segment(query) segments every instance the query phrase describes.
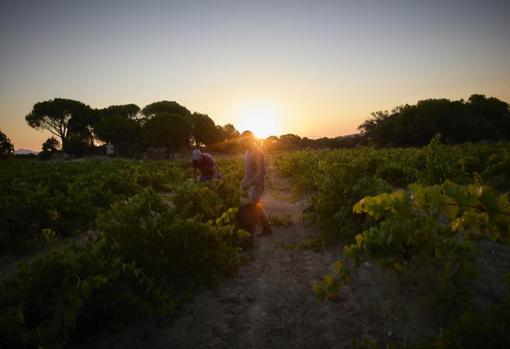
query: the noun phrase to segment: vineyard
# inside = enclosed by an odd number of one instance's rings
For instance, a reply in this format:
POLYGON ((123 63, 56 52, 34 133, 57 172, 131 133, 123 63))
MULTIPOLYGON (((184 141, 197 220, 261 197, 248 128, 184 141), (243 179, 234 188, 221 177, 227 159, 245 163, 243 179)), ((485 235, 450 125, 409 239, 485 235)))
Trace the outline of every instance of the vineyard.
POLYGON ((35 257, 16 271, 3 270, 0 302, 2 310, 0 317, 2 347, 62 347, 70 340, 113 322, 139 315, 154 316, 170 316, 178 305, 190 298, 195 290, 213 283, 217 273, 231 274, 239 263, 237 241, 242 234, 232 224, 239 197, 238 184, 242 176, 240 159, 234 158, 219 161, 225 172, 225 180, 200 186, 193 184, 188 163, 115 161, 104 162, 84 161, 53 164, 20 160, 4 161, 2 165, 1 251, 5 266, 15 251, 20 257, 35 253, 35 257))
MULTIPOLYGON (((503 348, 510 344, 510 275, 510 211, 510 144, 504 143, 445 146, 437 138, 423 148, 360 148, 336 150, 308 150, 270 154, 266 204, 275 232, 270 238, 256 239, 254 248, 243 248, 247 233, 237 228, 235 216, 239 202, 243 166, 241 157, 218 157, 218 165, 225 178, 202 184, 193 183, 189 161, 76 160, 65 162, 48 162, 12 159, 0 162, 0 256, 2 263, 0 291, 0 347, 75 347, 92 340, 90 347, 124 346, 147 347, 279 346, 283 345, 332 347, 349 345, 358 348, 398 347, 451 348, 503 348), (403 298, 411 298, 416 307, 399 321, 423 325, 410 336, 401 324, 389 333, 381 314, 370 314, 370 299, 378 298, 369 292, 362 300, 362 275, 370 275, 370 292, 379 293, 377 280, 403 298), (358 306, 367 302, 361 318, 355 316, 349 332, 340 328, 348 315, 346 305, 358 306), (144 328, 143 339, 118 336, 115 341, 105 340, 112 331, 126 332, 134 326, 144 328), (217 321, 228 323, 227 330, 208 333, 217 321), (309 338, 297 339, 306 332, 309 338), (318 326, 327 322, 327 330, 318 326)), ((389 310, 384 316, 396 318, 406 311, 389 310)))
MULTIPOLYGON (((438 337, 419 342, 419 347, 455 348, 506 347, 510 342, 510 263, 508 249, 502 253, 506 258, 491 285, 484 285, 493 296, 496 288, 507 285, 495 303, 479 305, 472 292, 479 272, 477 266, 478 246, 495 254, 498 246, 507 245, 510 240, 510 203, 508 198, 510 165, 508 144, 444 146, 437 137, 428 146, 418 149, 358 149, 346 151, 298 152, 275 159, 281 174, 290 178, 297 193, 312 193, 304 216, 319 226, 322 241, 343 241, 342 253, 331 267, 331 271, 312 287, 319 301, 337 299, 363 263, 373 262, 398 274, 398 281, 406 290, 418 295, 417 299, 439 325, 438 337), (487 240, 495 243, 486 245, 487 240)), ((354 347, 399 347, 392 338, 386 338, 379 343, 368 336, 353 342, 354 347)))

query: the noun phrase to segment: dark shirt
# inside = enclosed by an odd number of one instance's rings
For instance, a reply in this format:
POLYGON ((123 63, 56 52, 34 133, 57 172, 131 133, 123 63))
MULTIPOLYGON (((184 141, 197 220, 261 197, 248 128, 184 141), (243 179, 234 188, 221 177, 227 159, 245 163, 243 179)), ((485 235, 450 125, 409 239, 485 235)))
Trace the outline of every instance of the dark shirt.
POLYGON ((215 169, 215 163, 212 157, 212 156, 207 153, 203 153, 202 155, 202 159, 200 160, 193 160, 192 163, 193 168, 199 170, 201 174, 201 176, 205 176, 210 177, 214 175, 215 169))
POLYGON ((259 146, 255 146, 246 152, 245 159, 245 176, 249 186, 255 185, 256 186, 264 186, 265 178, 265 165, 264 152, 259 146))

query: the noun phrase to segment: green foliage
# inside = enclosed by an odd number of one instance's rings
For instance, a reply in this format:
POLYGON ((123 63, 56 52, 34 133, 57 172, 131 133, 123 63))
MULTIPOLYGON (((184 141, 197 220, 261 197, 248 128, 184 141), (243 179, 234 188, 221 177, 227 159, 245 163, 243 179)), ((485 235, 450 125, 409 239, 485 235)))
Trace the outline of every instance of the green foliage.
MULTIPOLYGON (((468 240, 474 238, 508 242, 510 237, 510 207, 507 194, 500 194, 483 185, 473 185, 463 186, 447 181, 440 185, 425 187, 416 184, 410 185, 408 191, 401 190, 364 198, 353 207, 354 213, 367 214, 380 222, 355 237, 355 243, 344 247, 344 254, 358 264, 365 259, 375 259, 380 265, 392 268, 399 272, 411 271, 422 275, 421 279, 432 290, 430 296, 441 305, 436 308, 441 310, 443 315, 454 316, 468 299, 466 284, 476 277, 474 262, 476 253, 473 245, 468 240)), ((319 297, 336 296, 343 280, 339 276, 326 275, 325 279, 314 288, 319 297)))
POLYGON ((181 219, 176 217, 174 211, 162 201, 161 197, 156 193, 149 191, 137 195, 125 201, 115 203, 110 211, 98 217, 98 229, 104 233, 107 241, 118 248, 118 252, 122 259, 136 264, 168 289, 178 293, 184 289, 193 290, 196 286, 211 283, 218 271, 230 272, 236 268, 236 248, 234 247, 235 233, 232 226, 228 225, 228 235, 223 230, 223 225, 232 223, 220 217, 218 224, 204 223, 191 219, 181 219))
POLYGON ((22 248, 27 240, 36 238, 42 229, 50 228, 56 231, 59 236, 69 236, 75 229, 87 229, 97 213, 102 208, 106 208, 114 201, 135 193, 140 190, 140 186, 121 175, 123 165, 118 167, 116 173, 109 172, 116 169, 111 164, 101 163, 84 163, 78 164, 68 163, 57 166, 43 163, 21 163, 17 161, 12 161, 5 166, 1 174, 2 195, 0 196, 2 203, 0 230, 5 231, 9 237, 6 245, 0 247, 5 248, 22 248))
MULTIPOLYGON (((510 238, 510 218, 508 193, 509 148, 507 143, 449 146, 442 144, 438 135, 426 147, 401 149, 397 148, 375 150, 370 148, 329 151, 301 151, 276 155, 275 164, 280 173, 290 179, 294 190, 309 195, 309 206, 305 213, 319 224, 328 238, 354 237, 354 242, 344 248, 345 263, 337 260, 333 271, 313 286, 318 300, 338 298, 343 286, 351 281, 348 261, 358 265, 366 259, 374 260, 381 266, 392 269, 420 289, 429 290, 417 300, 437 315, 439 320, 453 325, 446 328, 435 343, 424 343, 423 348, 439 348, 504 347, 508 347, 508 304, 495 304, 487 314, 482 313, 470 303, 470 285, 477 275, 475 266, 476 248, 470 240, 481 238, 508 244, 510 238)), ((356 342, 353 346, 370 348, 399 347, 395 344, 382 344, 369 340, 356 342)))
POLYGON ((28 265, 23 265, 17 275, 0 284, 0 306, 2 310, 0 317, 0 344, 4 347, 63 347, 73 333, 82 332, 106 324, 113 319, 136 315, 167 315, 175 305, 154 286, 151 279, 147 278, 142 270, 131 263, 125 263, 107 251, 111 249, 103 239, 93 243, 89 243, 83 247, 67 246, 52 250, 42 256, 36 258, 28 265))
MULTIPOLYGON (((0 243, 4 250, 26 246, 40 240, 56 246, 0 283, 0 347, 63 347, 69 341, 116 321, 137 316, 161 316, 170 313, 198 289, 214 284, 217 273, 231 274, 238 266, 238 244, 250 234, 235 228, 235 218, 243 169, 240 157, 216 159, 225 180, 193 184, 189 162, 75 161, 61 163, 8 160, 0 162, 0 243), (81 234, 92 229, 94 240, 76 247, 54 242, 73 234, 81 234), (166 192, 162 199, 157 191, 166 192)), ((473 266, 475 251, 468 239, 481 238, 508 242, 508 194, 501 194, 486 185, 495 183, 501 188, 508 188, 508 144, 445 146, 437 141, 422 149, 375 149, 366 148, 325 152, 305 151, 278 155, 275 162, 279 171, 289 177, 296 191, 311 195, 308 218, 316 220, 331 239, 355 237, 355 243, 346 248, 346 254, 356 262, 369 257, 401 273, 423 275, 422 282, 436 286, 435 298, 452 319, 458 313, 459 306, 468 294, 463 285, 475 277, 473 266)), ((507 333, 508 307, 496 305, 488 320, 498 320, 486 328, 468 316, 442 338, 446 343, 478 326, 481 335, 507 333)), ((337 297, 350 278, 347 261, 337 261, 332 272, 314 287, 319 299, 337 297)))
POLYGON ((328 274, 324 276, 322 280, 317 283, 313 285, 313 290, 316 295, 318 301, 322 301, 327 298, 332 299, 332 300, 337 298, 340 292, 342 285, 347 284, 351 282, 351 276, 349 272, 347 267, 339 259, 333 263, 333 272, 328 274))
MULTIPOLYGON (((216 217, 229 207, 229 205, 225 205, 220 188, 223 183, 219 180, 212 180, 205 183, 196 184, 192 180, 188 180, 174 192, 172 199, 175 206, 176 213, 181 217, 185 218, 194 217, 200 220, 205 221, 216 217)), ((238 193, 236 197, 240 197, 238 193)))
POLYGON ((78 232, 94 228, 94 220, 99 212, 109 208, 111 204, 140 192, 145 187, 168 191, 176 187, 189 176, 180 164, 167 162, 140 162, 118 161, 103 162, 95 161, 58 163, 32 162, 18 160, 2 161, 0 175, 0 251, 25 249, 40 237, 41 232, 45 229, 53 229, 59 238, 66 237, 78 232))
MULTIPOLYGON (((323 233, 323 238, 330 241, 332 240, 350 238, 359 233, 365 224, 370 224, 370 222, 364 222, 360 225, 359 219, 353 215, 351 209, 359 197, 393 190, 389 182, 378 176, 378 170, 381 168, 390 180, 394 181, 393 172, 387 165, 378 165, 384 163, 384 158, 377 157, 374 151, 369 149, 358 149, 349 151, 313 152, 298 152, 278 157, 275 162, 281 174, 290 177, 296 192, 310 191, 313 193, 309 200, 309 205, 305 213, 306 217, 318 223, 323 233)), ((397 173, 402 173, 408 169, 401 169, 397 173)))
POLYGON ((217 164, 224 176, 224 180, 213 180, 202 183, 195 183, 190 179, 182 183, 173 193, 172 200, 175 206, 175 211, 178 216, 182 218, 195 218, 201 221, 206 221, 217 217, 230 208, 239 206, 240 196, 239 183, 241 182, 243 171, 241 160, 240 158, 232 158, 230 159, 218 159, 217 164))
POLYGON ((300 151, 275 155, 275 164, 280 174, 290 179, 295 192, 309 194, 309 205, 304 216, 317 222, 323 233, 323 240, 333 240, 351 238, 374 224, 373 219, 364 215, 356 216, 352 213, 352 206, 363 196, 392 192, 394 187, 404 188, 413 183, 430 185, 440 183, 448 179, 464 185, 476 181, 481 183, 496 184, 496 188, 505 191, 510 187, 507 173, 510 173, 509 144, 447 146, 440 143, 436 137, 426 148, 401 148, 381 149, 363 148, 326 151, 300 151))
POLYGON ((232 189, 239 184, 242 168, 238 158, 220 160, 219 164, 225 174, 225 180, 201 186, 194 183, 189 192, 180 194, 183 201, 190 199, 202 204, 211 198, 211 206, 195 206, 192 215, 171 200, 165 200, 152 189, 163 188, 169 191, 177 191, 190 175, 190 170, 183 170, 182 164, 167 162, 74 162, 54 164, 32 162, 6 161, 8 172, 1 172, 6 195, 1 203, 16 211, 1 210, 9 224, 2 226, 11 242, 12 234, 23 230, 40 235, 43 240, 52 241, 61 236, 63 231, 72 227, 93 228, 93 233, 89 233, 89 241, 76 246, 63 242, 41 254, 14 274, 6 277, 0 282, 0 347, 64 347, 72 339, 76 340, 116 322, 143 316, 155 317, 170 315, 175 308, 190 298, 197 289, 213 285, 218 274, 233 274, 239 263, 238 244, 250 234, 235 227, 236 208, 229 208, 236 198, 232 189), (38 228, 25 227, 37 218, 38 228))
POLYGON ((501 157, 494 154, 480 154, 479 156, 483 157, 486 159, 488 159, 487 164, 484 170, 480 172, 481 179, 485 181, 490 185, 496 189, 500 191, 510 191, 510 149, 507 148, 505 154, 501 157))
POLYGON ((369 258, 377 260, 381 265, 391 267, 400 272, 409 269, 426 273, 428 276, 422 279, 433 282, 437 301, 441 303, 440 309, 446 314, 453 314, 467 299, 465 285, 476 276, 474 265, 475 249, 467 240, 474 238, 508 242, 510 237, 510 207, 508 201, 508 194, 500 194, 485 186, 479 185, 461 186, 449 181, 439 185, 424 187, 416 184, 410 185, 408 191, 398 191, 391 194, 386 193, 371 197, 366 197, 357 203, 352 210, 356 213, 365 213, 381 222, 356 236, 356 242, 344 248, 345 254, 359 263, 360 258, 369 258))
POLYGON ((446 218, 448 224, 445 228, 453 233, 464 232, 464 239, 475 237, 504 242, 508 242, 510 238, 510 206, 507 194, 500 194, 489 187, 481 185, 474 185, 462 186, 446 180, 442 185, 437 185, 426 187, 415 184, 409 186, 409 191, 398 191, 391 194, 383 194, 373 197, 365 197, 354 206, 353 211, 357 213, 366 213, 377 219, 386 214, 394 215, 404 219, 415 218, 432 222, 441 227, 441 218, 446 218))
POLYGON ((425 171, 420 172, 418 175, 418 180, 423 183, 429 183, 431 184, 444 181, 450 178, 455 178, 458 176, 457 172, 462 169, 457 166, 455 166, 456 164, 450 161, 452 157, 447 146, 440 144, 441 135, 436 134, 425 149, 425 171))

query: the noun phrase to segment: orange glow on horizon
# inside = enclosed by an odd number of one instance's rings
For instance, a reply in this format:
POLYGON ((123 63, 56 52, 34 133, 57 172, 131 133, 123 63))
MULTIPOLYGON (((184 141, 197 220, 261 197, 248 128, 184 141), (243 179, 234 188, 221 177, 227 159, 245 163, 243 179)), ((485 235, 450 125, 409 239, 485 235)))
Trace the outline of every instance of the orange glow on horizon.
POLYGON ((237 115, 237 119, 234 123, 236 128, 241 132, 248 130, 252 131, 257 138, 266 138, 269 136, 274 135, 278 136, 281 132, 281 114, 276 107, 266 103, 257 103, 253 104, 248 104, 241 107, 235 114, 237 115))

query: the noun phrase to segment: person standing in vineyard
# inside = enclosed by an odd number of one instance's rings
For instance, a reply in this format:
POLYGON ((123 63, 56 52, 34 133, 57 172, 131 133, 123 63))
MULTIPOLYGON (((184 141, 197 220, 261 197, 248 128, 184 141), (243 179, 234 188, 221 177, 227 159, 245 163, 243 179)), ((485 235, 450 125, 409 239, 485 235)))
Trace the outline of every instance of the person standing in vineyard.
POLYGON ((241 183, 241 189, 247 191, 249 204, 254 206, 254 221, 261 224, 263 229, 260 235, 267 235, 273 233, 265 211, 260 202, 261 197, 264 191, 265 181, 265 162, 263 150, 256 144, 256 140, 254 134, 250 131, 244 131, 241 135, 239 144, 246 150, 244 163, 245 167, 245 175, 241 183))
POLYGON ((200 176, 199 181, 203 182, 214 179, 224 179, 220 172, 214 160, 211 155, 207 153, 203 153, 198 149, 192 151, 192 164, 194 172, 193 174, 193 178, 196 183, 198 172, 200 172, 200 176))

